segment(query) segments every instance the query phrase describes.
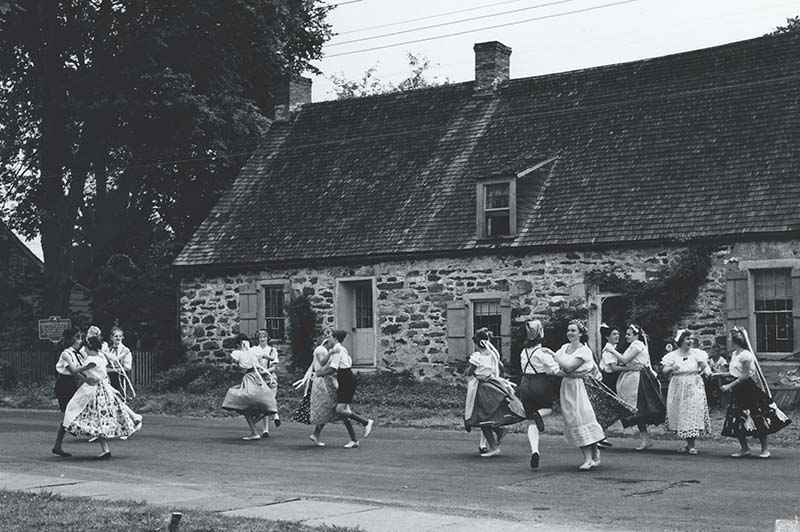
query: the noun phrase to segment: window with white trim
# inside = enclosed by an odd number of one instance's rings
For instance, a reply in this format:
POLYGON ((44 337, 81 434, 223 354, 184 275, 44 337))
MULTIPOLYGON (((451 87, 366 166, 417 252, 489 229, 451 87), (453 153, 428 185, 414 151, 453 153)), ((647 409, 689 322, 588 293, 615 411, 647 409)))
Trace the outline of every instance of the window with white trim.
POLYGON ((794 351, 793 310, 793 297, 791 269, 768 269, 752 270, 753 280, 756 342, 755 349, 759 352, 777 353, 794 351))
POLYGON ((500 238, 516 236, 516 179, 511 179, 478 182, 477 198, 478 238, 500 238))

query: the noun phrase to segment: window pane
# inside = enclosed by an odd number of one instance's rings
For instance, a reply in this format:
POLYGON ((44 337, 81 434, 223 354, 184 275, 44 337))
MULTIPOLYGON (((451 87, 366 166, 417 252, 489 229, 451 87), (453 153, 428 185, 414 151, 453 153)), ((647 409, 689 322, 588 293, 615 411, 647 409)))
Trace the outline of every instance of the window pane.
POLYGON ((506 236, 510 236, 510 217, 508 211, 498 213, 486 213, 486 237, 506 236))
POLYGON ((356 324, 357 328, 373 328, 373 312, 372 289, 371 281, 367 283, 362 283, 357 285, 355 291, 355 298, 356 306, 355 310, 356 324))
POLYGON ((284 294, 284 290, 282 286, 268 286, 264 288, 265 304, 265 326, 270 337, 280 339, 285 338, 284 294))
POLYGON ((492 343, 500 353, 501 345, 500 333, 501 323, 500 305, 499 300, 489 300, 485 301, 475 301, 473 304, 473 322, 474 332, 484 327, 488 328, 493 334, 493 338, 492 343))
POLYGON ((509 208, 509 199, 510 191, 508 183, 489 184, 485 186, 485 209, 509 208))
POLYGON ((763 352, 794 352, 792 311, 793 305, 791 289, 791 274, 789 269, 776 269, 774 270, 757 270, 753 272, 754 286, 754 300, 756 324, 756 350, 763 352))

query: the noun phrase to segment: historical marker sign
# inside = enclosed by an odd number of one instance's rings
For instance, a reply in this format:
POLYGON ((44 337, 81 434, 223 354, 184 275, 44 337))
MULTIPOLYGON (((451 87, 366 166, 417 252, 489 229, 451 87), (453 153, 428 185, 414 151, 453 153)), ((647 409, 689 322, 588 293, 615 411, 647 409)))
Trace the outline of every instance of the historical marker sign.
POLYGON ((58 316, 52 316, 47 319, 38 320, 39 336, 39 340, 48 340, 55 343, 60 341, 63 337, 63 333, 72 327, 70 319, 63 319, 58 316))

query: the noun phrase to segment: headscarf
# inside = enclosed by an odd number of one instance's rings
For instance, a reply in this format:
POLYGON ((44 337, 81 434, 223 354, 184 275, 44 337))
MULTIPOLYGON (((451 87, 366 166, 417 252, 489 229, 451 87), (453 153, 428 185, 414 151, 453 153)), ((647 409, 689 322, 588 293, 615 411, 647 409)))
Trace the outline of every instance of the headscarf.
POLYGON ((544 329, 542 324, 540 320, 532 320, 525 323, 526 334, 528 340, 536 340, 544 337, 544 329))

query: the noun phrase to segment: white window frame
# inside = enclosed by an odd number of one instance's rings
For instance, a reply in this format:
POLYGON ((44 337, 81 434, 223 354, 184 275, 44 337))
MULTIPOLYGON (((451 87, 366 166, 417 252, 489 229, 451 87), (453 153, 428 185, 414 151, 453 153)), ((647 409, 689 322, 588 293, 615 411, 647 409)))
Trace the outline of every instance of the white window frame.
POLYGON ((516 175, 510 177, 480 180, 477 184, 477 198, 476 207, 477 229, 477 235, 479 239, 495 239, 512 238, 517 235, 517 205, 516 194, 517 184, 516 175), (486 201, 486 187, 494 184, 508 184, 509 188, 509 235, 503 235, 491 236, 487 234, 486 227, 487 216, 486 201))

